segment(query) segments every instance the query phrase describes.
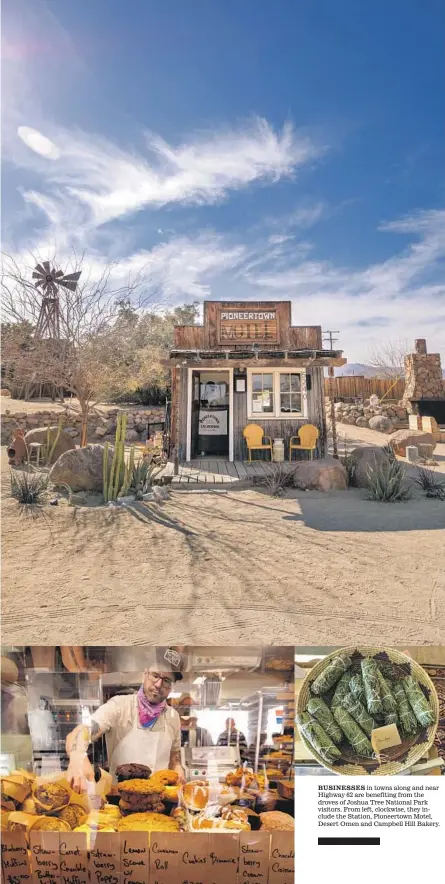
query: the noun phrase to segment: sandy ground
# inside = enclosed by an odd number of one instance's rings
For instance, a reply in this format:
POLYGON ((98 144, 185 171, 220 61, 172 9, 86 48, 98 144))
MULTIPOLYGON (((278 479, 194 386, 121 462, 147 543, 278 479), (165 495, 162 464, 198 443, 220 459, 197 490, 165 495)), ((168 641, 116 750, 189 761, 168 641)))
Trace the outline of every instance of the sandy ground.
MULTIPOLYGON (((330 494, 295 492, 293 498, 273 499, 258 491, 196 492, 175 491, 163 508, 150 504, 135 504, 129 509, 46 507, 32 517, 9 498, 8 478, 3 484, 3 643, 94 644, 256 642, 334 645, 357 641, 396 644, 445 644, 445 503, 421 498, 399 504, 380 504, 366 500, 362 492, 355 489, 330 494)), ((360 442, 372 441, 361 434, 373 432, 344 426, 360 442)), ((445 462, 445 446, 440 447, 440 470, 445 462)), ((3 468, 7 476, 6 458, 3 450, 3 468)))

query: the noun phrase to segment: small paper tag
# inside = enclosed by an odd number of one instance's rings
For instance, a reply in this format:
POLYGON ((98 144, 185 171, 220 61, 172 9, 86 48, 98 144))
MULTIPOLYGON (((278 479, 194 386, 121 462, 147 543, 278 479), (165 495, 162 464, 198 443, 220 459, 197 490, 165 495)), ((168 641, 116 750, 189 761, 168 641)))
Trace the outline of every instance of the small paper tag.
POLYGON ((387 749, 401 744, 402 741, 396 724, 390 724, 372 730, 371 735, 371 744, 375 752, 378 756, 387 749))

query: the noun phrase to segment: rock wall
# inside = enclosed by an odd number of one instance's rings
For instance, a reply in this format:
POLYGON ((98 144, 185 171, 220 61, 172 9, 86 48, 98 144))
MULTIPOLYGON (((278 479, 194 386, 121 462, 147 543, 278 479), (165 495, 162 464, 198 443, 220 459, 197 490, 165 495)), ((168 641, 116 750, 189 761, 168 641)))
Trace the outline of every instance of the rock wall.
MULTIPOLYGON (((152 424, 164 421, 164 407, 159 407, 132 409, 120 409, 116 407, 105 408, 91 410, 88 431, 88 442, 114 441, 118 413, 127 413, 127 427, 126 442, 144 442, 147 436, 148 423, 152 424)), ((81 415, 76 411, 68 407, 61 411, 41 410, 30 413, 16 411, 11 413, 8 408, 2 417, 1 436, 1 444, 8 444, 12 437, 14 430, 20 427, 25 431, 39 427, 58 425, 60 418, 63 418, 63 428, 73 439, 76 444, 80 443, 81 415)))
MULTIPOLYGON (((408 427, 408 415, 406 407, 401 403, 381 404, 377 406, 371 406, 368 398, 361 404, 351 404, 339 402, 334 405, 337 422, 373 429, 385 433, 392 433, 395 429, 408 427)), ((330 423, 330 401, 326 399, 326 416, 328 424, 330 423)))

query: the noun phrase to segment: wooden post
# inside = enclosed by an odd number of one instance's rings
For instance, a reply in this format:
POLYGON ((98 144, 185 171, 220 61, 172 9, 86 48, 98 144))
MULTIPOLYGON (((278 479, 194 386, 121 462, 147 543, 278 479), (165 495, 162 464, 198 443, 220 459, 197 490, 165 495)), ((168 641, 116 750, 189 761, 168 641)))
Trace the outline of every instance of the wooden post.
POLYGON ((173 448, 172 453, 174 468, 174 475, 179 475, 179 415, 178 392, 178 387, 180 376, 180 370, 179 366, 175 366, 172 371, 172 394, 171 417, 171 439, 173 448))
POLYGON ((335 373, 334 370, 334 366, 328 366, 328 384, 330 403, 331 426, 333 445, 333 457, 338 459, 338 447, 337 438, 336 419, 334 399, 334 386, 333 381, 335 373))

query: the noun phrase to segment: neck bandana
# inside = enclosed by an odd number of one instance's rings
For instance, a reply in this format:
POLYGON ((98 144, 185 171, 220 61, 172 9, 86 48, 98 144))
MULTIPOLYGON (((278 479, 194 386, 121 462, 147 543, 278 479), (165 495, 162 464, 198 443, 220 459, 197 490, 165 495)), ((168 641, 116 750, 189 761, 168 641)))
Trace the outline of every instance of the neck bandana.
POLYGON ((162 701, 159 703, 151 703, 146 696, 142 685, 137 694, 138 703, 139 721, 142 727, 149 727, 155 723, 155 722, 166 707, 166 701, 162 701))

